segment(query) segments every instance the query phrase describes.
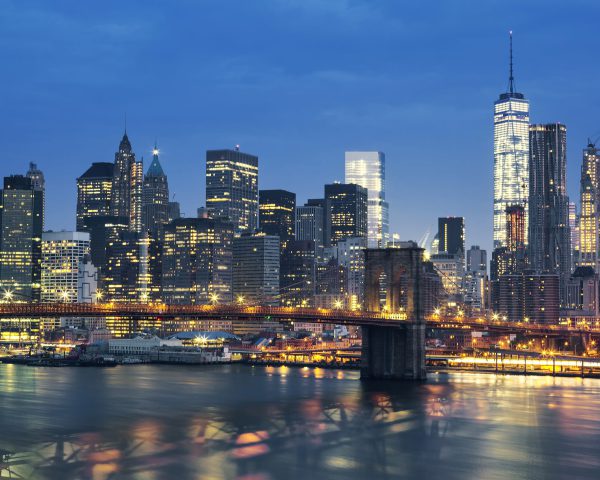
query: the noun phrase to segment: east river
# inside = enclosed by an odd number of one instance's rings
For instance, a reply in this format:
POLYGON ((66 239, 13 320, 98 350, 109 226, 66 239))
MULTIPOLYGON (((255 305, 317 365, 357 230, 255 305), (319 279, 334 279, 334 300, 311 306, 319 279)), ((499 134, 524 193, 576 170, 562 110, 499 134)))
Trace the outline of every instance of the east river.
POLYGON ((600 479, 600 379, 505 376, 469 373, 431 374, 427 383, 417 384, 360 382, 358 372, 315 369, 256 367, 241 365, 187 367, 133 365, 114 368, 39 368, 16 365, 0 365, 0 478, 55 479, 233 479, 255 480, 328 479, 600 479))

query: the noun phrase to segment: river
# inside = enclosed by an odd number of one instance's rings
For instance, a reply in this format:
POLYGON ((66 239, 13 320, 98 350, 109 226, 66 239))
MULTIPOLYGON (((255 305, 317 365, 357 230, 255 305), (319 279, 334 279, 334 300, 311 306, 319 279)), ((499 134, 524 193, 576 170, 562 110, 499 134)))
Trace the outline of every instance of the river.
POLYGON ((427 383, 360 382, 358 372, 302 368, 258 367, 234 364, 217 366, 170 366, 136 365, 113 368, 38 368, 15 365, 0 365, 0 478, 55 479, 236 479, 245 480, 304 479, 595 479, 600 478, 600 379, 533 377, 467 373, 431 374, 427 383))

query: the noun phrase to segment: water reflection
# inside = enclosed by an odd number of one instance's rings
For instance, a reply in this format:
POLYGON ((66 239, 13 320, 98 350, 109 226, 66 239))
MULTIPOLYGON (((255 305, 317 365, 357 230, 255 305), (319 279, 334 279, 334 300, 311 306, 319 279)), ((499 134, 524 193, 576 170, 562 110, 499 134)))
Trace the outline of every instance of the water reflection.
POLYGON ((48 369, 0 365, 0 477, 43 479, 164 479, 265 479, 323 478, 327 479, 426 478, 597 478, 600 454, 600 381, 464 374, 431 376, 426 384, 358 382, 358 372, 278 367, 227 366, 194 368, 158 366, 135 366, 112 369, 48 369))

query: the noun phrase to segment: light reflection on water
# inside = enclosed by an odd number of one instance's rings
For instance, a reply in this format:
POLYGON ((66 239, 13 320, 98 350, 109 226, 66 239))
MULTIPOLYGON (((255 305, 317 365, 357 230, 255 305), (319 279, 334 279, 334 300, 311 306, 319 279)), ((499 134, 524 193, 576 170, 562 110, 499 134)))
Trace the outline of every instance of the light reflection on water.
POLYGON ((477 479, 598 478, 600 466, 600 384, 598 380, 457 373, 449 375, 431 375, 427 383, 359 382, 358 372, 284 367, 251 367, 240 365, 192 367, 133 365, 110 369, 42 368, 0 364, 0 477, 43 479, 224 479, 265 480, 302 478, 345 479, 412 478, 477 479))

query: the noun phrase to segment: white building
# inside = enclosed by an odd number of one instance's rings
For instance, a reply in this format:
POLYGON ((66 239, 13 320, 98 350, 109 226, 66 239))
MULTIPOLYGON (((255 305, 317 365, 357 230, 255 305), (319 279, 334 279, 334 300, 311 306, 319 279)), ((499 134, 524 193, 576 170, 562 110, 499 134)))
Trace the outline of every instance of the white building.
POLYGON ((154 336, 150 338, 138 337, 127 339, 113 339, 109 340, 109 353, 119 355, 147 355, 163 346, 176 347, 184 346, 182 340, 172 339, 165 340, 154 336))
POLYGON ((90 236, 88 232, 43 232, 42 238, 41 302, 78 302, 78 284, 79 266, 82 259, 90 253, 90 236))
POLYGON ((347 284, 348 304, 351 309, 360 308, 364 301, 365 262, 364 255, 364 250, 367 245, 367 240, 363 237, 351 237, 338 241, 337 254, 338 264, 346 268, 347 272, 347 284))
POLYGON ((98 276, 97 269, 91 262, 90 256, 84 256, 79 264, 77 288, 77 303, 96 303, 97 299, 97 292, 98 276))
POLYGON ((368 190, 368 247, 373 248, 384 248, 388 245, 389 233, 388 204, 385 199, 385 154, 377 151, 352 151, 345 153, 345 184, 358 184, 368 190))
MULTIPOLYGON (((494 104, 494 193, 493 232, 494 248, 506 246, 506 211, 507 207, 516 205, 525 207, 525 225, 528 225, 529 167, 529 103, 521 93, 516 93, 512 68, 512 32, 510 40, 511 50, 510 73, 508 91, 500 95, 498 100, 494 104)), ((527 245, 527 228, 525 234, 525 242, 527 245)))

